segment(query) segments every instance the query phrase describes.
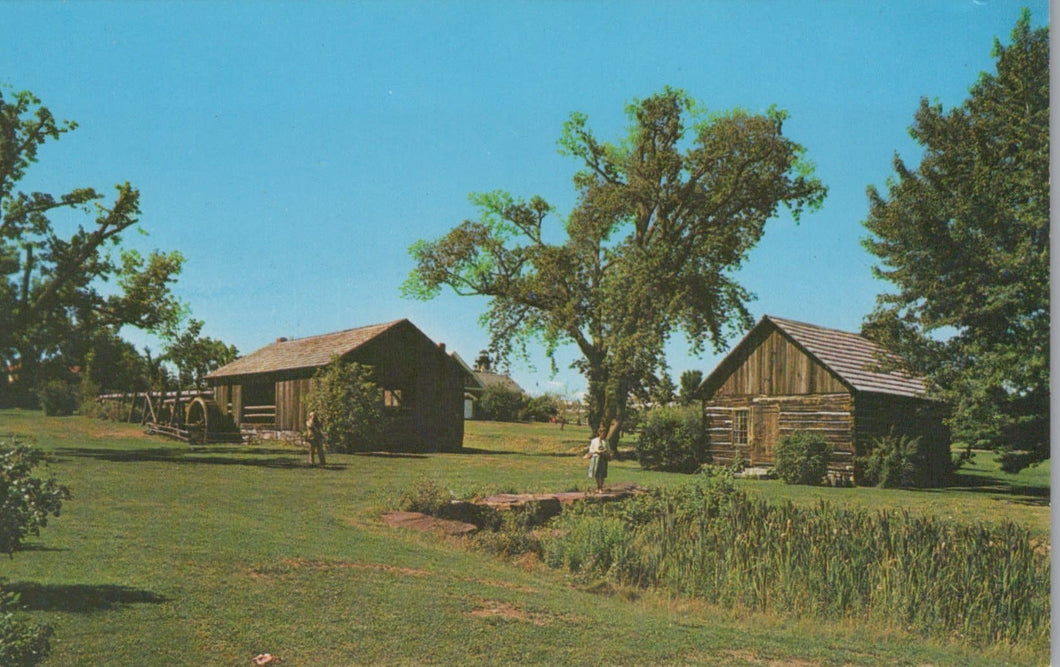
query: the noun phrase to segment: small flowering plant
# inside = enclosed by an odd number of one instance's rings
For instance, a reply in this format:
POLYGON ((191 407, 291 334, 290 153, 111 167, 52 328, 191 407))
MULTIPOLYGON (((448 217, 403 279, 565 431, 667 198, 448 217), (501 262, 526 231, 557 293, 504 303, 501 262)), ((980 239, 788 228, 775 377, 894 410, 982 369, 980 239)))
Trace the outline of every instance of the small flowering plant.
POLYGON ((22 546, 23 540, 29 535, 38 535, 41 528, 45 527, 49 516, 59 516, 62 502, 71 498, 70 490, 51 477, 44 478, 33 476, 34 469, 45 461, 45 455, 42 451, 16 441, 12 443, 0 441, 0 553, 11 555, 22 546))

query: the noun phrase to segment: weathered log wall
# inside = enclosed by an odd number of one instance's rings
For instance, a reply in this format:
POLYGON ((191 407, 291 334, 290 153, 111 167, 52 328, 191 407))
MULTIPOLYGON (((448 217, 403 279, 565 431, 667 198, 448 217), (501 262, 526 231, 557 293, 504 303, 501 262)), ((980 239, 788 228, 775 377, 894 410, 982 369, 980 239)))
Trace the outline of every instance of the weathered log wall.
POLYGON ((753 464, 773 464, 775 447, 779 440, 798 431, 805 431, 822 435, 833 448, 836 463, 849 462, 855 451, 855 420, 853 399, 849 393, 836 393, 799 396, 767 396, 719 397, 704 406, 704 424, 709 440, 709 449, 714 463, 727 464, 740 457, 753 464), (744 444, 733 443, 734 413, 742 409, 748 410, 748 442, 744 444), (759 419, 759 415, 773 413, 776 419, 759 419))

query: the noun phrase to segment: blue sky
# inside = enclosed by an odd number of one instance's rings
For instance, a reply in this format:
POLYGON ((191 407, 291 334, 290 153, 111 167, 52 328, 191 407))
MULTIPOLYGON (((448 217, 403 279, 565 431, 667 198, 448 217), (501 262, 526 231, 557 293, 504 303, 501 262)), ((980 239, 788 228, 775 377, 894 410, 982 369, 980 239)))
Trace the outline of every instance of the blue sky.
MULTIPOLYGON (((475 213, 468 193, 504 189, 518 196, 542 195, 565 216, 573 203, 575 162, 555 151, 562 124, 573 111, 585 112, 598 137, 617 140, 626 126, 625 106, 668 85, 684 89, 709 109, 782 107, 791 114, 784 133, 805 146, 829 192, 824 208, 795 224, 783 215, 772 221, 738 278, 759 297, 750 310, 855 331, 887 285, 871 278, 872 257, 862 249, 867 185, 885 186, 895 153, 915 165, 919 154, 907 131, 921 97, 936 98, 948 107, 961 103, 981 70, 991 70, 993 38, 1007 39, 1022 6, 1029 6, 1035 26, 1048 22, 1048 0, 823 1, 443 2, 78 2, 0 2, 0 84, 33 91, 59 118, 75 120, 81 127, 44 149, 22 187, 56 193, 85 185, 104 190, 127 180, 141 191, 143 235, 130 235, 127 242, 143 251, 179 249, 188 259, 176 290, 211 335, 249 352, 281 336, 300 337, 408 317, 429 336, 471 361, 489 340, 478 320, 486 301, 447 294, 426 303, 401 298, 399 288, 413 266, 407 248, 418 239, 438 237, 475 213)), ((574 351, 561 354, 561 371, 553 378, 543 357, 511 366, 511 374, 527 391, 577 394, 586 384, 567 364, 574 351)), ((679 334, 668 348, 673 378, 689 368, 711 371, 723 354, 690 355, 679 334)), ((128 337, 140 346, 159 344, 134 332, 128 337)))

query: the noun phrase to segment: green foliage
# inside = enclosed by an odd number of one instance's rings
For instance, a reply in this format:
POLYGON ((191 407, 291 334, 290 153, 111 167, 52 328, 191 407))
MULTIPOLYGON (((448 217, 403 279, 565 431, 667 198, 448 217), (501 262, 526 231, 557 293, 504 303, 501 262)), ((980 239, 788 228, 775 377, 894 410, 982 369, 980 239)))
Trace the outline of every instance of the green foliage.
POLYGON ((526 397, 522 392, 500 385, 492 385, 487 387, 476 404, 476 416, 482 419, 509 422, 520 420, 527 403, 526 397))
POLYGON ((116 186, 116 197, 110 206, 103 204, 104 195, 91 188, 78 188, 62 195, 19 191, 19 184, 37 159, 40 146, 76 128, 74 122, 59 122, 30 91, 16 92, 7 98, 0 92, 0 215, 0 364, 17 360, 22 391, 38 386, 40 363, 64 355, 64 349, 74 348, 99 331, 128 325, 160 333, 176 325, 183 315, 184 307, 169 289, 181 270, 184 258, 177 252, 153 252, 146 259, 133 250, 121 250, 122 234, 139 222, 139 192, 127 183, 116 186), (94 219, 83 225, 68 225, 76 230, 65 237, 52 220, 53 215, 68 218, 81 212, 95 212, 94 219))
POLYGON ((40 529, 46 526, 49 516, 59 516, 63 500, 71 498, 69 490, 51 477, 45 478, 34 477, 32 473, 37 466, 44 462, 45 456, 42 451, 16 442, 12 444, 0 441, 0 553, 12 554, 21 547, 23 539, 29 535, 39 535, 40 529))
POLYGON ((903 356, 910 370, 931 378, 937 396, 952 405, 950 424, 956 442, 1000 452, 1011 470, 1049 457, 1050 235, 1049 28, 1031 29, 1029 12, 1024 11, 1012 32, 1008 47, 995 40, 996 72, 982 73, 963 104, 947 111, 939 103, 922 100, 910 133, 923 149, 921 163, 915 170, 895 158, 896 177, 888 180, 886 195, 870 187, 866 248, 881 260, 875 274, 893 283, 897 292, 881 295, 865 327, 866 334, 903 356))
POLYGON ((402 511, 411 512, 417 512, 434 516, 440 516, 443 512, 443 508, 451 502, 451 494, 434 479, 426 477, 419 477, 411 486, 403 490, 399 498, 398 506, 402 511))
POLYGON ((526 353, 529 343, 542 343, 553 364, 560 346, 575 345, 581 354, 574 366, 588 379, 588 424, 609 426, 614 441, 623 430, 629 396, 648 393, 653 380, 666 370, 665 346, 674 331, 683 331, 696 351, 708 344, 720 350, 731 333, 752 324, 744 303, 752 296, 731 277, 763 234, 765 223, 784 207, 795 217, 822 204, 826 191, 804 158, 804 148, 782 135, 784 113, 771 109, 762 114, 734 111, 704 116, 688 94, 668 87, 627 107, 630 131, 613 144, 596 139, 584 114, 572 113, 559 140, 560 151, 582 164, 573 178, 578 204, 558 225, 563 241, 546 223, 558 216, 550 204, 538 195, 525 200, 500 191, 474 195, 470 199, 479 210, 478 220, 467 220, 436 241, 418 241, 409 249, 416 265, 402 291, 408 297, 430 299, 446 285, 459 294, 486 296, 490 304, 482 319, 491 334, 491 351, 499 358, 526 353))
POLYGON ((176 366, 178 380, 182 388, 206 388, 205 376, 210 372, 233 361, 238 356, 238 349, 233 345, 228 345, 219 340, 201 335, 203 321, 191 319, 183 332, 172 337, 165 347, 164 360, 171 362, 176 366))
POLYGON ((635 446, 635 451, 640 465, 647 470, 689 473, 697 471, 701 465, 707 462, 707 445, 700 412, 695 408, 661 407, 650 410, 640 427, 639 436, 635 446))
MULTIPOLYGON (((660 590, 645 594, 628 585, 541 570, 530 557, 511 565, 469 548, 465 539, 439 539, 381 527, 379 517, 418 476, 429 476, 461 499, 503 492, 584 490, 586 427, 559 428, 539 423, 467 422, 465 444, 475 452, 414 457, 329 454, 329 471, 307 471, 302 452, 270 442, 190 448, 143 434, 136 424, 105 424, 79 417, 52 420, 39 411, 0 410, 0 431, 34 433, 36 447, 59 454, 53 470, 86 504, 83 522, 66 513, 43 530, 40 550, 20 552, 0 567, 31 612, 27 618, 56 628, 50 664, 79 665, 100 656, 117 665, 245 664, 250 656, 268 650, 290 664, 349 664, 350 646, 357 646, 358 662, 418 664, 428 659, 453 664, 672 664, 709 661, 711 656, 743 655, 779 662, 817 661, 823 664, 1049 665, 1049 637, 994 644, 954 635, 924 640, 884 617, 831 620, 807 614, 751 614, 660 590), (468 613, 488 607, 532 614, 521 619, 468 613)), ((950 517, 966 525, 1009 518, 1029 527, 1044 553, 1049 541, 1048 467, 1031 468, 1016 475, 999 473, 991 455, 980 452, 967 467, 967 484, 927 494, 871 488, 858 491, 735 480, 748 493, 812 508, 821 497, 848 509, 861 508, 870 516, 907 509, 911 520, 950 517)), ((650 488, 678 487, 701 477, 644 471, 632 460, 613 463, 612 476, 650 488)), ((1024 591, 1048 606, 1048 586, 1024 591)), ((639 524, 658 509, 640 505, 639 524)), ((551 539, 552 525, 536 529, 539 539, 551 539)), ((604 503, 624 517, 627 503, 604 503)))
POLYGON ((382 392, 374 381, 372 367, 336 359, 317 371, 312 388, 306 397, 306 409, 315 411, 323 423, 324 443, 328 450, 339 452, 371 451, 380 445, 385 429, 382 400, 382 392))
POLYGON ((480 531, 474 535, 474 542, 477 547, 487 552, 506 558, 512 558, 526 554, 533 554, 541 558, 544 553, 543 541, 533 529, 533 513, 517 510, 498 513, 499 522, 489 530, 480 531))
POLYGON ((798 431, 779 440, 774 453, 775 457, 774 474, 788 484, 819 485, 824 480, 832 452, 832 448, 820 434, 803 431, 798 431))
POLYGON ((660 407, 672 405, 676 399, 676 388, 669 374, 662 372, 661 376, 647 386, 645 391, 637 392, 642 394, 652 406, 660 407))
POLYGON ((65 346, 62 355, 67 366, 81 366, 81 384, 87 388, 93 386, 92 398, 101 391, 105 393, 129 391, 142 391, 149 388, 145 362, 134 346, 122 339, 111 329, 105 328, 65 346))
POLYGON ((874 439, 867 454, 855 458, 856 483, 863 486, 878 486, 884 488, 923 488, 939 486, 950 471, 953 462, 935 456, 923 445, 921 439, 902 435, 890 435, 874 439))
POLYGON ((688 405, 692 403, 695 397, 695 393, 703 380, 703 375, 702 371, 693 369, 694 370, 687 370, 680 375, 680 387, 679 400, 684 405, 688 405))
POLYGON ((549 393, 539 395, 527 398, 525 405, 520 412, 520 421, 533 421, 546 422, 559 415, 563 406, 562 401, 557 395, 549 393))
POLYGON ((14 615, 18 608, 19 595, 4 590, 0 586, 0 665, 19 666, 27 666, 39 664, 49 653, 51 649, 50 641, 54 630, 49 626, 42 626, 20 618, 14 615))
POLYGON ((45 413, 50 416, 68 416, 73 414, 78 407, 80 394, 77 385, 70 382, 58 379, 45 380, 39 387, 37 391, 38 398, 45 413))
POLYGON ((847 510, 823 503, 811 508, 771 504, 734 489, 730 480, 719 478, 635 498, 619 507, 589 505, 561 516, 544 548, 546 562, 589 579, 606 578, 627 586, 656 587, 677 595, 698 597, 725 606, 827 619, 853 619, 912 629, 926 636, 948 638, 956 635, 982 642, 1044 641, 1050 634, 1048 595, 1050 563, 1026 530, 1012 523, 968 526, 933 518, 918 518, 901 511, 847 510))

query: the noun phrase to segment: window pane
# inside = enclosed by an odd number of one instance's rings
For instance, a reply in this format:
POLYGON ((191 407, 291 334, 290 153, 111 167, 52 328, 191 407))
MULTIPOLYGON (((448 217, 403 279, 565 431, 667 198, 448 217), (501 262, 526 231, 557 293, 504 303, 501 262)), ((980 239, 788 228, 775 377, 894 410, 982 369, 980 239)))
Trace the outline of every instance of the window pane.
POLYGON ((733 445, 748 445, 748 440, 749 410, 745 409, 736 409, 733 414, 733 445))

